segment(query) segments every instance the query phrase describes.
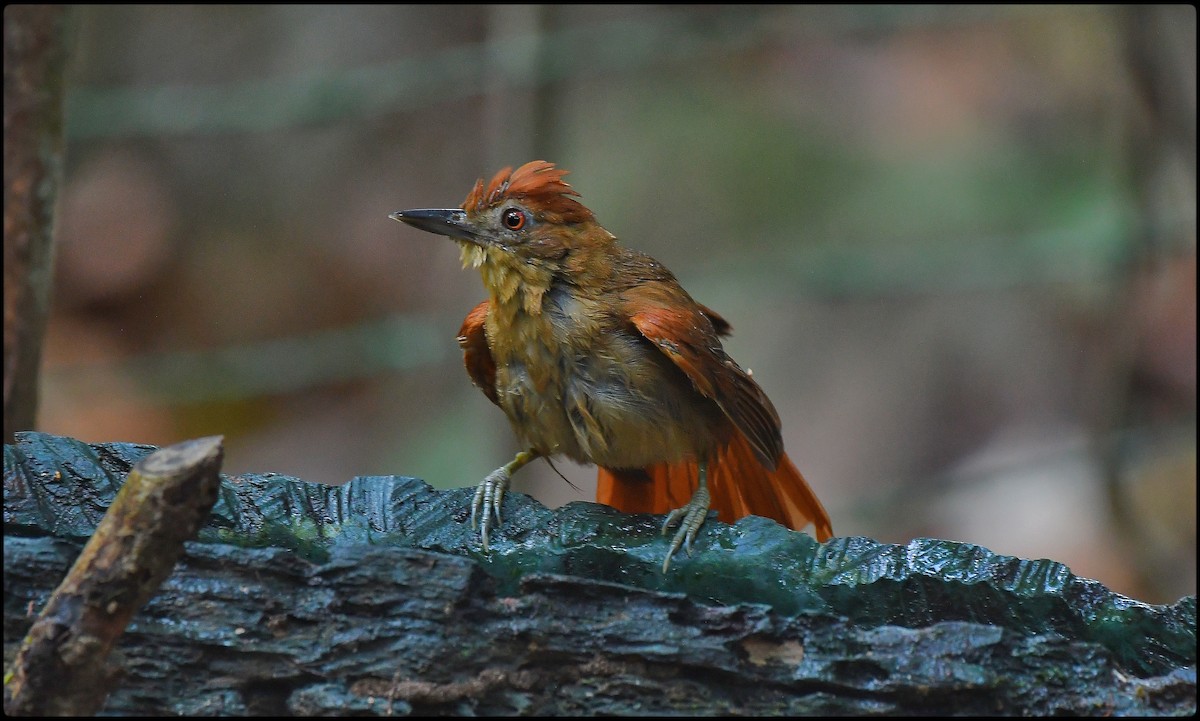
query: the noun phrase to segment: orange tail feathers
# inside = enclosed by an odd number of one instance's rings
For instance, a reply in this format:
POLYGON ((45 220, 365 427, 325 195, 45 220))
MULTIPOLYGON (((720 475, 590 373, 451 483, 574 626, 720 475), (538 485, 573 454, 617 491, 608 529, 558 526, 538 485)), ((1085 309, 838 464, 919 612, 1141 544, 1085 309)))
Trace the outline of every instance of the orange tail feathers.
MULTIPOLYGON (((764 467, 743 435, 735 432, 733 439, 720 450, 708 470, 708 486, 712 499, 712 506, 721 521, 732 522, 746 515, 757 515, 770 518, 795 530, 813 524, 817 541, 824 542, 833 536, 828 514, 800 472, 784 453, 774 472, 764 467)), ((698 464, 692 460, 671 464, 663 463, 640 469, 599 469, 597 501, 632 513, 666 513, 687 504, 698 485, 698 464)))

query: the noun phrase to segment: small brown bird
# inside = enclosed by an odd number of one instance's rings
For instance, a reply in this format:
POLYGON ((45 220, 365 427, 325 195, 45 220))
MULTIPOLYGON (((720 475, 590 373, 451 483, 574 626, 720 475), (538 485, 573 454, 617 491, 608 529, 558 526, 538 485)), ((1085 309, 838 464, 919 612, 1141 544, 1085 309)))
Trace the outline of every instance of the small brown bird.
POLYGON ((621 246, 573 196, 579 196, 563 179, 566 172, 545 161, 531 161, 514 171, 505 167, 486 186, 480 178, 459 209, 398 210, 389 217, 459 242, 464 266, 478 267, 489 296, 468 314, 458 336, 468 374, 485 395, 503 410, 526 450, 483 479, 472 501, 472 525, 480 518, 483 547, 487 549, 492 516, 499 525, 502 499, 513 473, 534 459, 560 455, 599 466, 598 500, 627 512, 668 513, 662 532, 678 524, 663 566, 664 573, 681 544, 688 551, 711 506, 726 523, 751 514, 769 517, 796 530, 812 523, 821 542, 833 536, 827 512, 783 450, 779 415, 756 381, 724 352, 720 339, 731 327, 721 316, 693 299, 664 266, 645 254, 621 246))

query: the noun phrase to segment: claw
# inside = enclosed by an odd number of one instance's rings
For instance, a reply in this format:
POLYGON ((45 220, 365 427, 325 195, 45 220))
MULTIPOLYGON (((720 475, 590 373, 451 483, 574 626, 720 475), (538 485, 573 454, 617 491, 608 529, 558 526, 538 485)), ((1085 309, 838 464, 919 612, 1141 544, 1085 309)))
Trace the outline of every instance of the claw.
POLYGON ((477 527, 477 521, 478 511, 482 504, 485 492, 486 479, 478 485, 471 504, 471 527, 474 531, 477 527))
POLYGON ((705 483, 706 475, 706 466, 701 463, 698 488, 686 506, 671 511, 665 520, 662 529, 662 535, 666 534, 668 529, 678 524, 679 528, 672 539, 662 569, 664 574, 668 571, 671 559, 681 546, 690 557, 692 543, 699 529, 706 520, 710 504, 710 495, 705 483))
POLYGON ((513 461, 491 473, 478 485, 471 504, 471 524, 472 530, 480 527, 482 546, 485 552, 489 550, 489 532, 493 526, 492 517, 495 517, 495 526, 500 526, 502 501, 514 472, 539 456, 536 451, 528 450, 517 454, 513 461))
POLYGON ((494 514, 496 527, 501 524, 501 509, 502 501, 511 478, 511 472, 508 466, 504 466, 490 473, 477 487, 472 503, 471 521, 473 531, 477 526, 477 522, 482 508, 482 519, 480 523, 482 546, 485 551, 489 550, 489 532, 492 526, 492 518, 494 514))

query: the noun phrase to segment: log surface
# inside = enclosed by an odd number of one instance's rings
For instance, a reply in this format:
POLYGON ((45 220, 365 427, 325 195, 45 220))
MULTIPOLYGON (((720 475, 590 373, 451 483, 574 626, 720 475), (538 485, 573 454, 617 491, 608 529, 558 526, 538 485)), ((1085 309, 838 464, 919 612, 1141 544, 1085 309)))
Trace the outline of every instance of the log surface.
MULTIPOLYGON (((968 544, 924 538, 896 546, 861 538, 837 538, 823 545, 764 519, 749 517, 729 526, 711 520, 700 530, 694 551, 664 576, 659 570, 667 542, 659 533, 660 516, 622 514, 597 504, 573 503, 551 512, 518 492, 506 498, 504 520, 485 555, 468 523, 469 488, 439 491, 414 478, 358 477, 342 487, 328 487, 270 474, 226 476, 212 517, 158 593, 136 617, 119 645, 124 675, 104 709, 107 714, 864 714, 994 714, 1177 715, 1195 712, 1195 597, 1160 607, 1124 598, 1052 561, 1007 558, 968 544)), ((5 658, 76 556, 130 466, 154 448, 127 444, 90 444, 31 432, 5 448, 5 658)))

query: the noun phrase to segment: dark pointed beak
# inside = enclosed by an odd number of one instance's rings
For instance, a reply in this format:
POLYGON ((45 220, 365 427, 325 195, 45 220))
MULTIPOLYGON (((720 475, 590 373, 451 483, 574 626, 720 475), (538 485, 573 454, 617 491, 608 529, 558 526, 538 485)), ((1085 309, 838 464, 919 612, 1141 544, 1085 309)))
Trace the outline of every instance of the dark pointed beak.
POLYGON ((478 236, 468 221, 466 212, 460 209, 415 209, 398 211, 389 214, 390 218, 407 224, 425 231, 475 243, 479 242, 478 236))

